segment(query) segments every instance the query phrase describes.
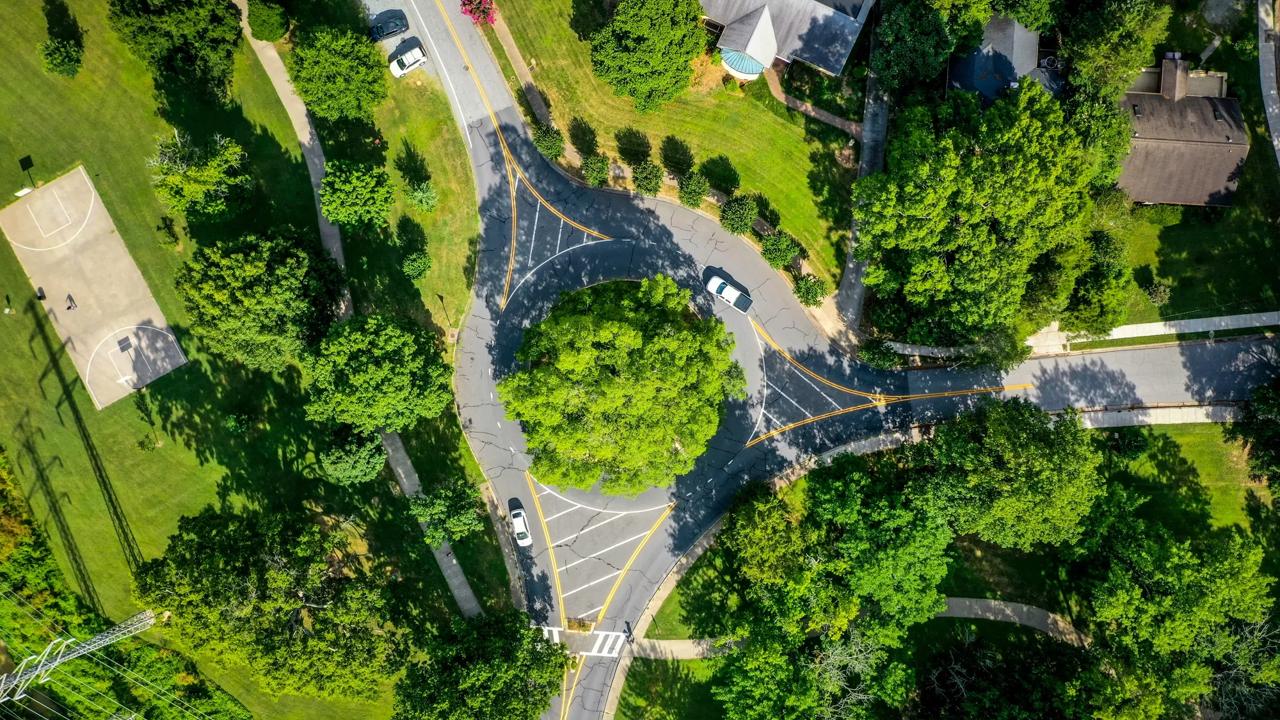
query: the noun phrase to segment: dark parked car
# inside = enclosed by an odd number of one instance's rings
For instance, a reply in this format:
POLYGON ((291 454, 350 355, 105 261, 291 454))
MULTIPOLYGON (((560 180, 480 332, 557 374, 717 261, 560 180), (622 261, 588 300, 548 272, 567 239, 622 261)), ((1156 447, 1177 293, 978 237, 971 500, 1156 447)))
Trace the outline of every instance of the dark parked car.
POLYGON ((407 19, 403 13, 396 13, 384 16, 370 28, 370 36, 373 41, 377 41, 392 37, 405 32, 408 28, 408 24, 407 19))

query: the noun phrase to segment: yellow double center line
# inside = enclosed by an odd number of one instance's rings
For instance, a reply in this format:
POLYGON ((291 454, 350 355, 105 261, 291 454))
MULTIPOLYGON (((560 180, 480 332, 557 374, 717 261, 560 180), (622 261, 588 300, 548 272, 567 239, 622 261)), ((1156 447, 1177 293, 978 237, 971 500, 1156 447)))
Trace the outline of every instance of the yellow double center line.
POLYGON ((613 239, 607 235, 571 219, 546 200, 524 173, 511 152, 492 105, 482 83, 474 71, 474 66, 441 0, 434 1, 462 58, 475 85, 499 141, 504 159, 504 167, 508 183, 511 208, 511 234, 508 263, 501 302, 501 306, 504 310, 509 296, 516 255, 518 235, 517 181, 522 181, 534 197, 554 215, 572 227, 601 240, 613 239))

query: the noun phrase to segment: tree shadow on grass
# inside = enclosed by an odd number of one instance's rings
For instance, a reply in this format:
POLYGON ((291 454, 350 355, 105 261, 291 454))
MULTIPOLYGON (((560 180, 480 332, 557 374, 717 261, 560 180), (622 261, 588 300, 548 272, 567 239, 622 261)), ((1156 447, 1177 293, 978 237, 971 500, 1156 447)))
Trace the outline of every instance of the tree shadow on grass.
POLYGON ((575 117, 570 120, 568 131, 570 141, 574 148, 585 158, 598 154, 598 139, 596 131, 587 121, 580 117, 575 117))
POLYGON ((424 156, 413 143, 407 140, 403 140, 399 151, 394 160, 394 167, 400 174, 406 184, 413 186, 430 181, 432 176, 424 156))
POLYGON ((620 700, 619 716, 631 718, 697 718, 704 720, 722 716, 723 708, 711 693, 712 683, 710 677, 700 677, 691 671, 685 663, 675 660, 635 659, 632 663, 627 675, 625 689, 620 700))
POLYGON ((620 158, 628 165, 635 166, 649 160, 652 150, 651 142, 646 134, 633 127, 627 127, 619 130, 614 134, 620 158))
POLYGON ((299 30, 304 32, 326 27, 344 29, 360 33, 367 32, 367 11, 363 4, 357 0, 282 0, 281 4, 287 9, 289 16, 299 30))
POLYGON ((78 47, 83 48, 84 31, 64 0, 44 0, 42 8, 50 38, 71 43, 78 47))
POLYGON ((694 163, 693 153, 689 145, 684 141, 671 134, 663 138, 660 148, 661 165, 670 173, 677 176, 684 176, 692 170, 694 163))
POLYGON ((724 155, 718 155, 702 162, 699 166, 699 172, 706 177, 711 187, 727 195, 731 195, 737 191, 740 186, 740 175, 728 157, 724 155))
POLYGON ((569 20, 569 25, 579 40, 588 41, 600 29, 608 23, 609 15, 602 0, 572 0, 571 14, 569 20))

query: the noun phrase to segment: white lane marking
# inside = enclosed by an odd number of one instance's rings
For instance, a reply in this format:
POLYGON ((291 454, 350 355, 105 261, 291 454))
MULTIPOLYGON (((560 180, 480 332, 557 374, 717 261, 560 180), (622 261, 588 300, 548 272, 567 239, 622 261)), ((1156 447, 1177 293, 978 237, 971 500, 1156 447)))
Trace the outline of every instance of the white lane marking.
POLYGON ((593 586, 611 579, 621 574, 622 570, 617 570, 607 575, 592 581, 562 594, 562 599, 593 586))
POLYGON ((812 413, 802 406, 779 388, 771 383, 767 383, 771 387, 783 397, 796 407, 803 413, 805 417, 812 415, 812 413))
POLYGON ((646 531, 601 550, 597 551, 590 556, 575 561, 558 568, 559 571, 565 571, 587 560, 596 559, 602 555, 612 550, 644 537, 648 532, 646 531))
POLYGON ((544 488, 544 493, 539 493, 540 496, 545 493, 549 493, 566 502, 594 512, 621 515, 636 514, 654 511, 666 508, 669 503, 665 503, 647 508, 623 511, 592 507, 572 500, 556 492, 551 488, 539 482, 538 484, 544 488))
POLYGON ((785 424, 780 422, 773 416, 765 411, 764 415, 777 426, 782 426, 785 424))
POLYGON ((762 376, 766 384, 762 389, 762 394, 760 406, 760 412, 753 427, 751 437, 753 438, 758 434, 764 414, 764 410, 767 404, 768 390, 767 364, 765 361, 764 348, 758 332, 756 331, 754 322, 752 324, 753 335, 757 343, 759 355, 761 359, 761 368, 762 376))
POLYGON ((589 610, 582 614, 583 617, 588 617, 598 612, 604 608, 603 605, 596 608, 589 610))
POLYGON ((510 294, 509 299, 515 295, 526 280, 534 275, 540 268, 561 255, 561 254, 569 252, 583 245, 596 244, 620 240, 620 238, 609 238, 607 239, 597 240, 579 245, 575 245, 555 254, 532 269, 520 280, 510 294))
POLYGON ((566 514, 574 511, 580 509, 581 506, 575 505, 574 506, 560 512, 559 512, 552 516, 545 518, 545 522, 549 522, 557 518, 566 514))
POLYGON ((554 643, 560 643, 560 633, 563 629, 559 627, 551 626, 535 626, 536 627, 540 627, 544 638, 554 643))
POLYGON ((599 523, 587 527, 580 531, 553 543, 552 546, 560 546, 568 542, 573 540, 582 535, 599 528, 624 516, 621 514, 617 514, 599 523))
POLYGON ((816 391, 829 401, 836 409, 841 409, 842 407, 809 380, 805 375, 795 368, 796 367, 788 362, 788 367, 807 383, 816 391))
POLYGON ((426 35, 428 42, 431 46, 435 61, 445 79, 454 103, 458 110, 460 118, 463 124, 462 134, 466 140, 469 151, 472 147, 472 143, 468 129, 469 125, 466 115, 458 99, 457 92, 450 75, 445 69, 442 57, 420 11, 415 0, 411 0, 410 4, 418 17, 422 32, 426 35))
POLYGON ((557 235, 556 246, 556 253, 558 254, 560 251, 561 240, 563 229, 565 219, 561 218, 559 227, 557 235))
POLYGON ((64 223, 46 232, 32 210, 30 203, 26 206, 30 216, 38 231, 40 231, 43 238, 47 238, 72 224, 73 220, 67 211, 55 187, 49 191, 58 203, 66 219, 64 223))
POLYGON ((540 215, 541 202, 535 202, 535 220, 532 228, 531 235, 530 248, 527 262, 531 263, 534 249, 536 245, 537 231, 537 227, 540 215))

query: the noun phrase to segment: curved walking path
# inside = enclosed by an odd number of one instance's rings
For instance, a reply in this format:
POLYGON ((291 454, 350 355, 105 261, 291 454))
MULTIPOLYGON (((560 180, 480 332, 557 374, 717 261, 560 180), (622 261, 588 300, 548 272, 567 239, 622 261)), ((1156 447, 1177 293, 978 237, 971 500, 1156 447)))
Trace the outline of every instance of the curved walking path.
MULTIPOLYGON (((322 214, 320 202, 320 190, 325 171, 325 157, 311 118, 293 85, 281 57, 272 43, 253 39, 247 20, 247 0, 234 0, 241 11, 241 24, 244 37, 259 60, 289 118, 299 142, 310 177, 322 245, 339 266, 346 269, 340 230, 322 214)), ((460 611, 466 618, 482 614, 482 608, 454 555, 450 544, 446 540, 441 546, 432 548, 432 552, 460 611)), ((408 496, 416 495, 422 485, 398 433, 383 433, 382 440, 388 454, 388 461, 403 492, 408 496)), ((343 286, 338 319, 350 318, 353 310, 349 289, 343 286)))

